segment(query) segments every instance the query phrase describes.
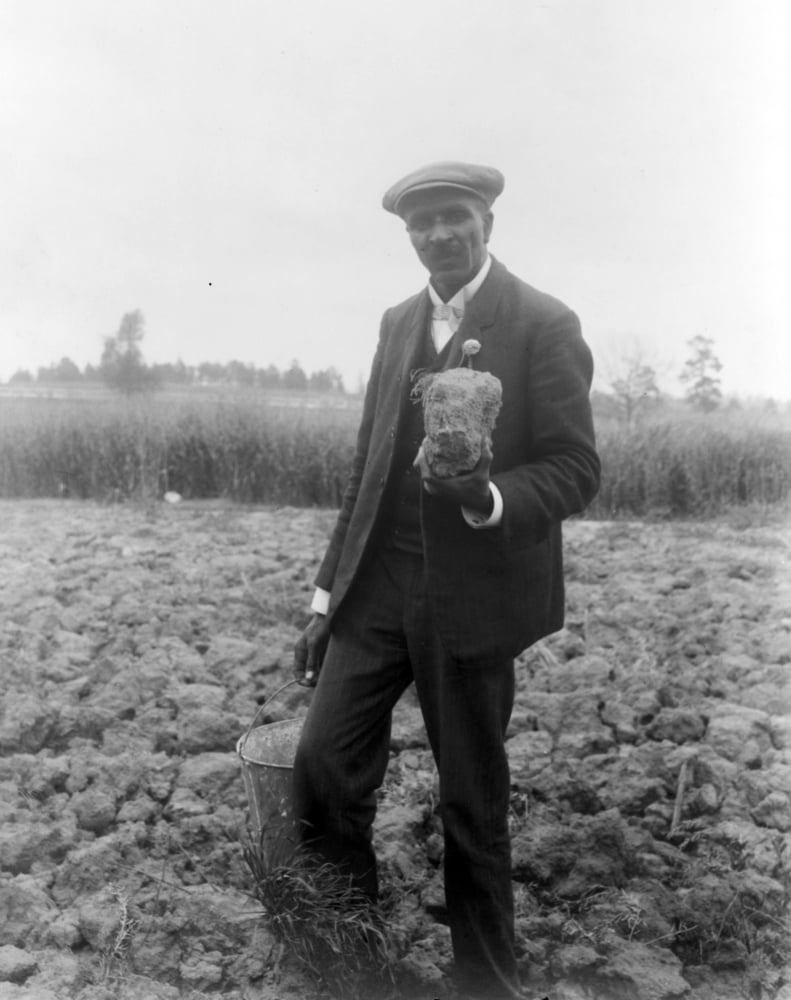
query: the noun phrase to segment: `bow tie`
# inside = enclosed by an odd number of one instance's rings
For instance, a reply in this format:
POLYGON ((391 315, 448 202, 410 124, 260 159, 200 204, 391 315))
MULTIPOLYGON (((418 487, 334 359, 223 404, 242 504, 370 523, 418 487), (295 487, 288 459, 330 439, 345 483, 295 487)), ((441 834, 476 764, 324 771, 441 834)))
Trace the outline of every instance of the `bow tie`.
POLYGON ((460 308, 446 304, 442 304, 434 306, 432 317, 435 320, 442 320, 447 322, 451 329, 455 332, 461 323, 464 314, 464 310, 460 308))

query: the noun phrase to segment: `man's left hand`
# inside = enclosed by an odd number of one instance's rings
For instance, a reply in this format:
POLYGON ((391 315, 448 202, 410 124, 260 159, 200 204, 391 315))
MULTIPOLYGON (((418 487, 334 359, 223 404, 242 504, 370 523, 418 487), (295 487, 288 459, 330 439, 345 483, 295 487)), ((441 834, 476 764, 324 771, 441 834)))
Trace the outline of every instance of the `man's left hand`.
POLYGON ((492 458, 492 453, 489 445, 484 442, 478 464, 469 472, 447 478, 437 478, 431 473, 421 445, 413 464, 420 470, 423 487, 431 494, 450 503, 454 503, 480 513, 488 517, 494 507, 490 487, 490 469, 492 458))

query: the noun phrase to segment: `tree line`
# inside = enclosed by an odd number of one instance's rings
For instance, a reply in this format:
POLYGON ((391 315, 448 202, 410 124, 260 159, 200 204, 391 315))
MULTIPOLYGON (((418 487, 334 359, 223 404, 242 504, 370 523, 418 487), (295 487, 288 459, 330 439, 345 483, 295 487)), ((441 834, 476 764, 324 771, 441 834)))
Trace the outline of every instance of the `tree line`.
POLYGON ((224 384, 260 388, 275 388, 345 393, 341 374, 333 367, 307 373, 296 359, 283 372, 272 364, 262 368, 236 360, 225 363, 211 362, 189 365, 180 360, 174 363, 146 364, 141 345, 145 333, 143 313, 138 309, 124 315, 116 335, 105 337, 102 354, 98 365, 87 364, 82 370, 67 356, 54 365, 39 367, 35 375, 27 370, 18 370, 8 381, 9 385, 58 382, 76 384, 88 382, 101 382, 125 394, 155 389, 166 384, 191 385, 224 384))
MULTIPOLYGON (((39 368, 35 378, 29 371, 18 371, 9 379, 9 384, 61 382, 71 383, 100 381, 125 394, 154 389, 164 384, 196 385, 225 384, 260 388, 333 392, 345 393, 341 374, 332 367, 308 374, 296 359, 285 372, 271 364, 263 368, 235 360, 227 363, 205 362, 191 367, 180 360, 174 363, 147 365, 144 360, 141 346, 145 331, 144 319, 140 308, 123 315, 117 334, 105 338, 101 359, 97 366, 88 365, 82 370, 66 356, 58 364, 39 368)), ((597 400, 599 409, 608 409, 629 425, 656 407, 661 398, 656 369, 647 361, 639 344, 620 355, 609 373, 608 384, 609 394, 597 400)), ((686 387, 685 401, 705 414, 716 410, 722 403, 720 376, 722 365, 716 354, 714 340, 699 334, 687 342, 690 354, 678 377, 686 387)))

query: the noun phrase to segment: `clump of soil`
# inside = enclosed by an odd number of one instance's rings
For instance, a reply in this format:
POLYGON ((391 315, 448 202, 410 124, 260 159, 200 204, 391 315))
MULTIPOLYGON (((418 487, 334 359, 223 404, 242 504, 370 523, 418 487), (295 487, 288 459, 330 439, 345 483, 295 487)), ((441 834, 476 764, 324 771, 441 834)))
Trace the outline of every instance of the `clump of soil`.
POLYGON ((423 375, 415 385, 415 395, 422 400, 426 436, 422 444, 423 452, 431 472, 438 478, 445 478, 471 471, 479 462, 483 446, 491 446, 491 436, 502 401, 502 388, 500 380, 490 373, 464 368, 455 368, 437 374, 431 373, 423 375))

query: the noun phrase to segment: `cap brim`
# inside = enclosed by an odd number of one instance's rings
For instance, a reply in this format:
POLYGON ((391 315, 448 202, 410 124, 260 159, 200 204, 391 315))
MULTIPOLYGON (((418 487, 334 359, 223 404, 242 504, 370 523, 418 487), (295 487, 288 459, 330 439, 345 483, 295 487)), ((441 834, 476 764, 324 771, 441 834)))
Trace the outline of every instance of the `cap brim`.
POLYGON ((413 196, 429 190, 458 190, 468 195, 474 196, 478 200, 490 207, 491 203, 480 190, 457 182, 444 181, 438 182, 428 182, 411 187, 399 195, 394 201, 392 211, 399 215, 404 202, 409 200, 413 196))

